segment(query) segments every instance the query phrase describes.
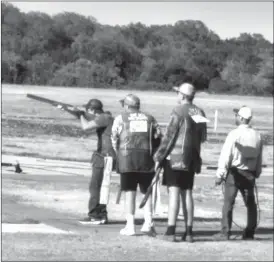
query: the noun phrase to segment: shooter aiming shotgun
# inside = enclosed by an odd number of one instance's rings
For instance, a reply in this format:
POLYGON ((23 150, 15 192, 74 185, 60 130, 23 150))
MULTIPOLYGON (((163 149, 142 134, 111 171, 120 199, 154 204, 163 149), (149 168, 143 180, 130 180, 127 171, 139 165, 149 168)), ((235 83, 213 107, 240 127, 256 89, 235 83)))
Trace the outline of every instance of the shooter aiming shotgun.
POLYGON ((88 216, 78 221, 81 223, 100 224, 104 224, 108 222, 107 211, 107 206, 109 199, 110 186, 112 170, 115 168, 115 153, 111 145, 110 134, 111 136, 111 129, 113 122, 113 117, 109 111, 104 112, 102 102, 97 99, 91 99, 83 108, 79 107, 31 94, 27 94, 27 97, 42 102, 50 104, 75 116, 80 120, 82 129, 85 130, 96 131, 98 139, 97 148, 93 154, 91 159, 92 169, 92 174, 89 187, 90 198, 88 204, 88 216))

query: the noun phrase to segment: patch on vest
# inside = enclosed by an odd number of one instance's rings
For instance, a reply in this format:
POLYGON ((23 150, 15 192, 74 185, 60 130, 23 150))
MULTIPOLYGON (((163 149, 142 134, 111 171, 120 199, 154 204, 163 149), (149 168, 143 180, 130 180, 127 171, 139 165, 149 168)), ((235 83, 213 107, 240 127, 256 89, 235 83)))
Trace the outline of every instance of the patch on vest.
POLYGON ((190 108, 188 113, 195 123, 206 123, 211 122, 208 119, 203 116, 202 115, 201 111, 197 108, 190 108))
POLYGON ((131 133, 140 132, 148 132, 148 126, 147 121, 143 120, 134 120, 129 122, 129 129, 131 133))
POLYGON ((195 123, 206 123, 210 122, 208 119, 200 115, 195 115, 191 116, 191 117, 195 123))

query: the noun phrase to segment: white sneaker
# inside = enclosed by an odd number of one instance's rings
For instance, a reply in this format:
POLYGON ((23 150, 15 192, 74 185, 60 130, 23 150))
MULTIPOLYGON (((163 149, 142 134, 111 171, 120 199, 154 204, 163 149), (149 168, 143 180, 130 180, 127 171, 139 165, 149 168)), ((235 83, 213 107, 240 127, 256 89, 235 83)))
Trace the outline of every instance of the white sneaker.
POLYGON ((134 227, 127 227, 126 225, 126 227, 120 230, 120 234, 123 235, 127 236, 131 236, 135 235, 135 231, 134 227))
POLYGON ((144 223, 141 229, 141 233, 142 232, 146 234, 148 234, 152 236, 156 236, 156 231, 153 224, 144 223))

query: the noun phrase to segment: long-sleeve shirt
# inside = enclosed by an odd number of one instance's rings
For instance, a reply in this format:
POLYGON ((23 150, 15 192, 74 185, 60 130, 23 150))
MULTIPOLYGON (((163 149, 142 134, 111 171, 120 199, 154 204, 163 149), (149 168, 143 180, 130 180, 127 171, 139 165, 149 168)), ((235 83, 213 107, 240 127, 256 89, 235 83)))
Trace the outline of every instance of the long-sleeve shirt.
MULTIPOLYGON (((177 138, 176 134, 177 134, 180 127, 180 123, 182 119, 178 113, 176 113, 176 107, 171 113, 169 122, 167 126, 163 137, 160 145, 157 151, 154 155, 154 161, 157 162, 162 162, 166 157, 166 159, 170 159, 170 154, 172 150, 173 150, 177 140, 177 138)), ((206 141, 207 137, 207 127, 206 123, 204 123, 200 133, 199 132, 199 137, 194 137, 197 139, 202 143, 206 141)), ((205 112, 201 109, 201 113, 204 118, 205 116, 205 112)), ((186 108, 184 109, 188 110, 190 109, 186 108)))
POLYGON ((218 163, 218 168, 216 174, 217 177, 221 178, 225 177, 230 167, 235 167, 241 170, 247 170, 253 172, 255 172, 255 176, 258 177, 260 176, 262 169, 262 157, 263 145, 262 140, 260 134, 248 125, 242 125, 235 129, 231 131, 228 135, 222 148, 218 163))
MULTIPOLYGON (((112 145, 115 151, 117 151, 119 142, 119 138, 123 128, 124 123, 122 117, 122 115, 118 115, 114 120, 112 128, 112 132, 111 139, 112 145)), ((162 136, 160 127, 158 123, 154 117, 153 119, 152 126, 154 130, 154 139, 156 139, 162 136)))

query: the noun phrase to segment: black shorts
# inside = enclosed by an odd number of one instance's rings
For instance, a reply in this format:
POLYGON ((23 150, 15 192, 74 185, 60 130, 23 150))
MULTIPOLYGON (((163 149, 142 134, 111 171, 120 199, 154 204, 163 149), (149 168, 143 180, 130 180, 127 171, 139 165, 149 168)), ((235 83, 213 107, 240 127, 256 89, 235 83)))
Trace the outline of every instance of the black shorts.
POLYGON ((137 190, 137 186, 139 183, 139 186, 141 193, 145 194, 153 179, 155 173, 142 173, 131 172, 127 173, 122 173, 120 174, 120 178, 121 190, 124 191, 135 191, 137 190))
POLYGON ((194 179, 195 173, 194 172, 179 170, 175 170, 171 169, 170 162, 167 160, 164 165, 163 181, 162 184, 167 186, 169 187, 173 186, 174 187, 178 187, 182 190, 191 190, 193 189, 194 179))

